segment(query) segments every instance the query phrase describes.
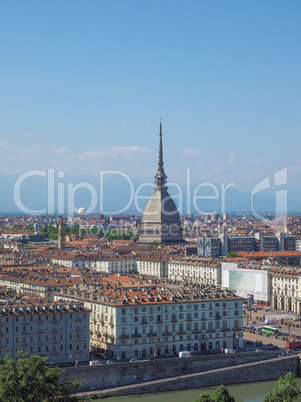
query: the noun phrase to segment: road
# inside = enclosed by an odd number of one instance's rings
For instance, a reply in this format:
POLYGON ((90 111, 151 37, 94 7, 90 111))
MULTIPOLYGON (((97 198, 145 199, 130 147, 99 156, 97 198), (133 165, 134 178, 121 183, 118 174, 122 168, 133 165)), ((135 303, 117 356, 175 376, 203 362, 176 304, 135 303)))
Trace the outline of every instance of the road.
MULTIPOLYGON (((255 312, 248 312, 248 317, 244 314, 244 326, 248 325, 253 327, 257 329, 266 325, 264 321, 264 317, 273 319, 277 325, 281 326, 278 328, 280 332, 289 334, 290 332, 291 337, 291 341, 294 341, 294 336, 301 336, 301 328, 292 327, 297 325, 301 327, 301 322, 292 320, 295 315, 282 311, 270 309, 269 311, 262 309, 255 312), (287 321, 287 325, 283 324, 287 321), (260 317, 263 319, 260 322, 260 317)), ((264 350, 268 348, 267 344, 271 343, 281 348, 285 348, 285 342, 287 341, 282 340, 282 335, 277 339, 271 335, 269 337, 266 335, 252 334, 244 330, 244 341, 249 340, 253 342, 262 341, 264 347, 259 347, 264 350)), ((252 350, 256 349, 255 345, 252 346, 248 345, 244 342, 244 346, 252 350)), ((275 326, 275 324, 269 326, 275 326)))

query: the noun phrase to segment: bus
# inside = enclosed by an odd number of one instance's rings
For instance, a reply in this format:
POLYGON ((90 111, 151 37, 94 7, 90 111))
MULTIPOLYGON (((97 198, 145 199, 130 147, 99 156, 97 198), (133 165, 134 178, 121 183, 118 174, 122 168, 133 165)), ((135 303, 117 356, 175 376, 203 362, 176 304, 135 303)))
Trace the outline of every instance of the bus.
POLYGON ((261 332, 263 333, 275 335, 279 334, 279 332, 278 328, 277 328, 270 326, 265 326, 261 328, 261 332))

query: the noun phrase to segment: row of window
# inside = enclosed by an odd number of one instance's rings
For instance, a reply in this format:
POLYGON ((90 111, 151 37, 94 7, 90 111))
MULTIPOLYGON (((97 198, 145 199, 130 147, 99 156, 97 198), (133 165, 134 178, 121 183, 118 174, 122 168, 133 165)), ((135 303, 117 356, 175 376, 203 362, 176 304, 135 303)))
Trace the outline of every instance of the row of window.
MULTIPOLYGON (((35 317, 36 317, 38 321, 48 321, 52 319, 54 321, 58 320, 62 320, 66 318, 66 315, 60 314, 61 315, 57 315, 53 314, 55 315, 35 315, 19 317, 10 317, 0 318, 0 325, 3 321, 4 322, 8 323, 10 319, 11 320, 15 322, 24 322, 29 321, 33 322, 35 317)), ((83 317, 82 318, 82 314, 76 313, 76 319, 81 320, 84 318, 87 318, 87 313, 83 313, 83 317)), ((75 314, 69 314, 69 318, 71 319, 75 318, 75 314)))
MULTIPOLYGON (((148 307, 144 306, 139 308, 137 307, 134 308, 134 314, 138 314, 140 312, 144 312, 148 311, 152 314, 155 310, 158 311, 163 311, 163 307, 159 306, 155 307, 154 306, 150 306, 148 307)), ((201 306, 202 309, 209 308, 209 310, 213 310, 213 306, 216 308, 221 308, 226 309, 230 307, 228 303, 216 303, 214 304, 210 303, 208 304, 202 303, 201 306)), ((194 305, 187 304, 186 306, 185 304, 186 310, 191 310, 193 305, 194 310, 198 310, 199 306, 199 304, 194 304, 194 305)), ((176 306, 180 312, 184 310, 184 306, 182 305, 172 305, 171 308, 172 310, 176 310, 176 306)), ((122 315, 125 315, 127 310, 126 308, 122 308, 121 311, 122 315)), ((164 312, 168 312, 170 308, 170 306, 164 306, 164 312)), ((238 309, 238 302, 234 302, 234 308, 238 309)))
MULTIPOLYGON (((19 350, 23 350, 23 352, 28 352, 32 354, 35 353, 41 354, 42 353, 47 353, 52 352, 52 353, 64 351, 64 345, 62 344, 58 345, 54 344, 50 345, 43 345, 31 346, 27 347, 25 346, 21 347, 17 347, 15 351, 16 352, 19 350)), ((70 343, 68 346, 68 350, 75 350, 79 351, 83 349, 85 351, 87 351, 87 343, 75 343, 77 344, 70 343)), ((0 356, 2 351, 0 347, 0 356)), ((9 341, 5 343, 9 345, 9 341)), ((4 353, 8 353, 7 349, 4 353)))
MULTIPOLYGON (((161 324, 155 327, 151 326, 148 328, 142 327, 140 331, 140 327, 134 327, 134 333, 131 335, 143 335, 161 334, 163 330, 163 332, 167 334, 171 333, 191 331, 208 330, 214 330, 212 329, 222 330, 229 329, 229 325, 227 321, 214 321, 216 322, 208 321, 208 327, 206 322, 198 323, 199 322, 183 324, 175 325, 165 325, 163 329, 161 324)), ((240 328, 239 324, 239 320, 234 320, 234 328, 238 329, 240 328)), ((122 336, 126 336, 126 329, 125 326, 122 330, 122 336)))

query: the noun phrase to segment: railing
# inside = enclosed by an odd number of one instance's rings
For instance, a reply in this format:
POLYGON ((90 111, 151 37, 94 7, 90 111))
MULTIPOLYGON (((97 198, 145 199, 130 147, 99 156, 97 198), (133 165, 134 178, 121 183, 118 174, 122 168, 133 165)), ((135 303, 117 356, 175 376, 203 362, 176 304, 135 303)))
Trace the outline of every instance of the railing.
POLYGON ((119 339, 128 339, 129 337, 129 335, 127 334, 123 334, 119 336, 119 339))
POLYGON ((134 338, 139 338, 143 335, 139 334, 132 334, 131 337, 134 338))
POLYGON ((151 337, 157 336, 157 333, 155 332, 151 333, 146 334, 148 335, 146 336, 151 337))

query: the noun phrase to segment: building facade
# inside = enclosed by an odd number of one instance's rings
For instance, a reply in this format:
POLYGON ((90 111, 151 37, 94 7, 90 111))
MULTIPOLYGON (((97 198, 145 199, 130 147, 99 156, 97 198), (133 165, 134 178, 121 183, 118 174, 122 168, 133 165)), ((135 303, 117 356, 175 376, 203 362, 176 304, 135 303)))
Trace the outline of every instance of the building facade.
POLYGON ((27 295, 12 303, 0 305, 0 355, 3 357, 6 353, 10 353, 15 358, 17 351, 21 351, 36 355, 40 355, 48 358, 47 363, 52 364, 72 364, 76 362, 89 362, 89 315, 90 311, 79 302, 50 302, 40 299, 33 301, 31 295, 27 295))
POLYGON ((154 355, 158 355, 173 353, 185 350, 197 351, 220 350, 224 348, 242 347, 243 339, 243 299, 238 297, 231 292, 209 286, 185 286, 181 285, 162 290, 134 291, 117 291, 111 296, 96 294, 89 299, 85 298, 85 293, 68 295, 68 291, 57 295, 59 299, 83 301, 86 307, 92 310, 90 318, 90 346, 92 351, 109 357, 130 358, 136 356, 144 358, 154 355))

